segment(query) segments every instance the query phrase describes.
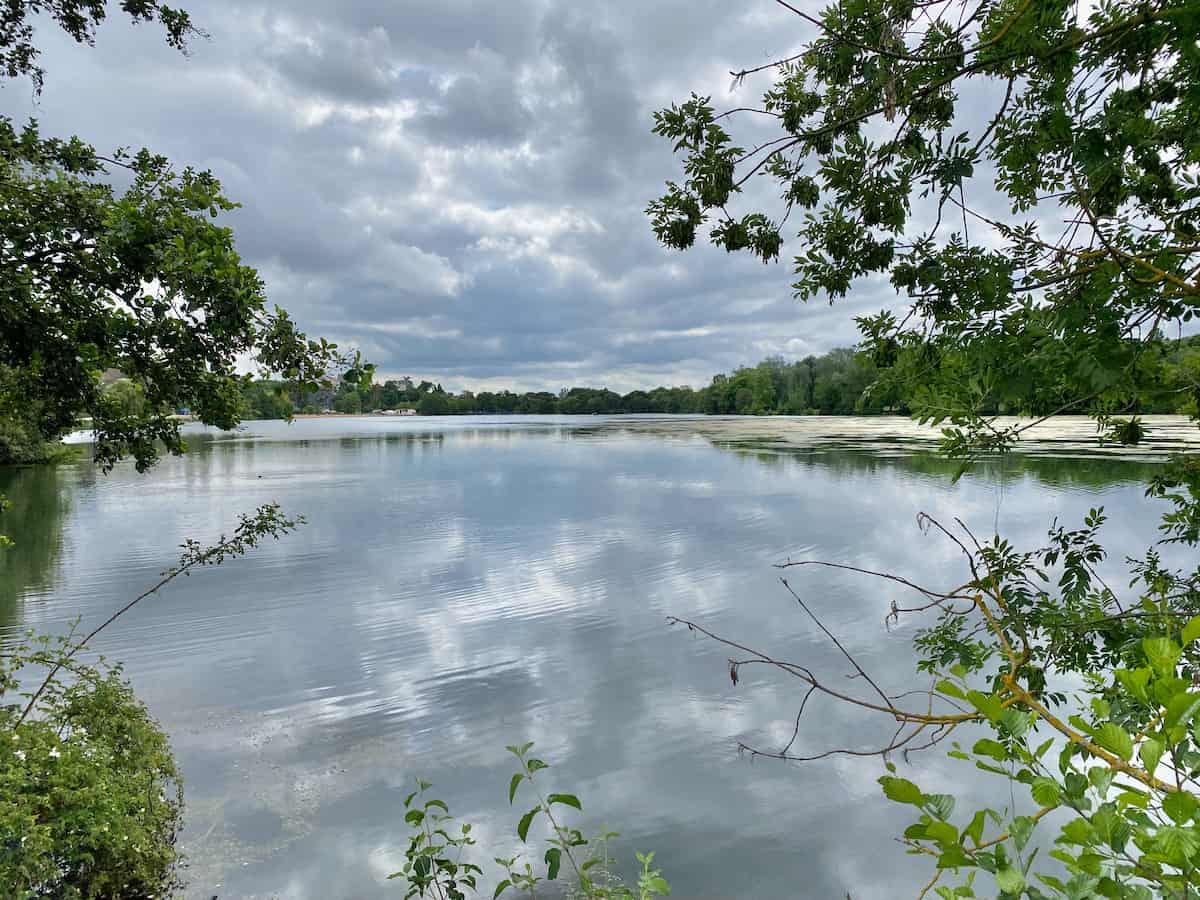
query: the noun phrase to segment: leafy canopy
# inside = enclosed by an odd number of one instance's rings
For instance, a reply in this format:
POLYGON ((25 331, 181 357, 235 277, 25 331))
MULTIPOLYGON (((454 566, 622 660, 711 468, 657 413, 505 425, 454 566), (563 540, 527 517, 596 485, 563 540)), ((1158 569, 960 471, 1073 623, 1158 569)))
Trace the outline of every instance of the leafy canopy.
MULTIPOLYGON (((690 248, 702 233, 728 251, 748 250, 766 262, 779 258, 789 226, 797 237, 794 290, 799 298, 837 300, 886 276, 904 308, 858 319, 865 345, 881 371, 874 390, 901 395, 918 418, 943 425, 944 450, 967 461, 986 451, 1007 451, 1034 422, 998 423, 992 412, 1089 412, 1114 440, 1136 444, 1145 434, 1143 422, 1113 416, 1137 410, 1142 388, 1162 363, 1167 328, 1181 329, 1200 312, 1200 5, 1191 0, 1077 4, 1042 0, 838 0, 817 15, 780 0, 776 4, 812 30, 812 39, 786 60, 733 73, 736 86, 755 76, 769 79, 759 104, 719 113, 704 96, 658 112, 655 128, 682 155, 684 177, 648 206, 655 234, 668 247, 690 248), (756 177, 777 189, 778 207, 736 210, 756 177), (751 139, 734 142, 734 125, 751 139)), ((1129 579, 1113 586, 1102 577, 1101 509, 1074 530, 1055 523, 1045 546, 1030 551, 922 516, 922 527, 956 546, 970 575, 955 588, 929 587, 889 573, 857 570, 916 591, 911 607, 893 602, 889 618, 930 616, 915 642, 920 683, 892 693, 880 685, 785 578, 790 595, 839 650, 860 687, 731 641, 694 622, 683 623, 741 653, 729 665, 734 685, 742 665, 767 665, 804 683, 795 732, 782 750, 743 747, 753 754, 796 760, 871 753, 858 747, 798 754, 805 703, 815 694, 881 717, 892 736, 875 751, 888 763, 881 785, 887 798, 915 809, 902 842, 936 866, 921 897, 1189 897, 1200 887, 1200 572, 1193 564, 1200 535, 1200 463, 1182 455, 1151 480, 1147 493, 1170 502, 1159 536, 1192 567, 1172 568, 1161 545, 1128 562, 1129 579), (1013 807, 956 812, 956 797, 924 791, 891 760, 951 740, 950 755, 1011 783, 1013 807)), ((1173 375, 1174 407, 1195 413, 1200 381, 1186 363, 1173 375)))
POLYGON ((1001 402, 1011 410, 1040 408, 1046 392, 1062 398, 1058 408, 1108 415, 1129 405, 1146 345, 1167 325, 1192 321, 1200 301, 1200 187, 1195 166, 1200 162, 1200 54, 1196 42, 1200 11, 1191 0, 1101 2, 1082 18, 1075 4, 1048 0, 845 0, 815 16, 779 2, 816 31, 798 54, 774 64, 734 73, 736 83, 770 75, 759 104, 721 115, 704 96, 657 112, 655 128, 682 155, 684 178, 648 206, 655 233, 668 247, 689 248, 706 228, 712 242, 730 251, 748 250, 767 262, 780 256, 790 221, 796 235, 795 292, 801 299, 845 297, 855 284, 887 277, 908 305, 904 316, 888 310, 859 320, 866 344, 880 362, 921 385, 915 412, 924 419, 953 424, 951 450, 1005 447, 1020 431, 986 428, 977 410, 1001 402), (739 214, 737 203, 755 175, 776 185, 778 205, 739 214), (754 146, 745 150, 729 133, 735 126, 748 132, 754 146))
MULTIPOLYGON (((329 368, 345 362, 332 343, 307 339, 280 308, 268 308, 261 277, 238 257, 231 229, 218 223, 219 216, 236 208, 212 173, 175 167, 151 151, 100 153, 79 138, 46 138, 33 121, 22 128, 0 117, 0 385, 0 415, 47 441, 56 439, 87 416, 96 431, 96 459, 106 467, 131 454, 141 469, 154 463, 160 442, 174 453, 184 449, 172 412, 185 407, 205 423, 230 428, 240 417, 241 365, 316 387, 329 368), (100 390, 99 374, 116 368, 137 388, 146 402, 140 411, 100 390)), ((46 11, 75 39, 88 42, 105 13, 104 2, 8 3, 0 13, 0 61, 9 76, 30 75, 41 84, 29 16, 46 11)), ((165 26, 168 42, 179 47, 192 29, 187 14, 143 0, 126 0, 120 7, 134 19, 157 19, 165 26)))

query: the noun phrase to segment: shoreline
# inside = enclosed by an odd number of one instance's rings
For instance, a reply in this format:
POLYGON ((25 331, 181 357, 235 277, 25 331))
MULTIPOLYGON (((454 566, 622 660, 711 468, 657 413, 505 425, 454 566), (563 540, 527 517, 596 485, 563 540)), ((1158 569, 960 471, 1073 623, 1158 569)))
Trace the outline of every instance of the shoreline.
MULTIPOLYGON (((766 450, 812 450, 838 447, 880 451, 924 449, 933 450, 942 438, 941 427, 920 424, 905 416, 778 416, 714 417, 686 418, 663 417, 621 421, 616 417, 602 427, 620 428, 629 432, 681 437, 699 436, 717 444, 751 447, 766 450)), ((1147 429, 1147 437, 1138 445, 1101 444, 1094 419, 1082 415, 1054 417, 1032 426, 1015 445, 1012 452, 1067 453, 1074 455, 1160 459, 1173 452, 1200 450, 1200 426, 1184 415, 1150 415, 1138 417, 1147 429)), ((992 421, 1001 428, 1033 420, 1000 416, 992 421)))

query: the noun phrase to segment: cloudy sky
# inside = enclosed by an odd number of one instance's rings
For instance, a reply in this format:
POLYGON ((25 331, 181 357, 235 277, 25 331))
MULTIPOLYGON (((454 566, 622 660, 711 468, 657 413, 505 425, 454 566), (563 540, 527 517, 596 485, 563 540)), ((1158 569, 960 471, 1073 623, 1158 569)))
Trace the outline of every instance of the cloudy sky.
POLYGON ((39 99, 24 81, 0 86, 0 114, 39 118, 46 133, 78 133, 100 147, 147 146, 183 164, 212 169, 244 208, 229 218, 244 257, 266 278, 271 300, 287 308, 306 330, 361 348, 382 374, 426 377, 454 387, 539 389, 586 384, 626 390, 660 384, 705 383, 712 374, 777 353, 793 358, 854 342, 853 315, 892 303, 891 289, 869 286, 836 307, 792 299, 788 264, 766 265, 706 247, 683 255, 657 246, 644 215, 644 206, 678 170, 666 142, 650 134, 652 111, 695 90, 734 107, 754 98, 764 85, 749 83, 731 95, 729 71, 784 55, 809 36, 794 17, 769 0, 617 0, 587 5, 561 0, 311 0, 242 4, 198 0, 187 7, 210 38, 194 41, 187 59, 165 47, 154 28, 115 18, 101 27, 96 49, 79 48, 50 28, 40 32, 48 80, 39 99))

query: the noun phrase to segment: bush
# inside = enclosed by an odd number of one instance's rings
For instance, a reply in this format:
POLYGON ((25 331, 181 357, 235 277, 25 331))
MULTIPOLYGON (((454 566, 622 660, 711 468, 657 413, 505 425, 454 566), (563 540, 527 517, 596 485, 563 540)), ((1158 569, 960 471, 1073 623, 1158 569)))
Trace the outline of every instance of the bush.
POLYGON ((82 664, 77 658, 93 639, 135 606, 180 576, 244 555, 266 538, 278 539, 304 520, 287 518, 276 504, 268 504, 240 517, 234 530, 207 547, 192 539, 183 543, 179 564, 165 571, 158 582, 128 602, 82 638, 27 635, 26 640, 0 656, 0 885, 9 890, 3 900, 100 900, 146 900, 168 896, 178 887, 176 839, 181 826, 182 784, 166 736, 122 676, 120 666, 82 664))
POLYGON ((119 667, 89 666, 69 661, 70 679, 52 679, 30 715, 17 698, 19 672, 48 668, 66 657, 69 642, 42 637, 26 642, 0 658, 0 754, 0 880, 14 900, 34 898, 137 900, 167 896, 180 885, 175 876, 178 859, 176 840, 181 826, 182 787, 165 733, 134 694, 119 667))
POLYGON ((14 418, 0 418, 0 465, 29 465, 53 462, 63 456, 64 445, 47 441, 33 428, 26 423, 14 418))

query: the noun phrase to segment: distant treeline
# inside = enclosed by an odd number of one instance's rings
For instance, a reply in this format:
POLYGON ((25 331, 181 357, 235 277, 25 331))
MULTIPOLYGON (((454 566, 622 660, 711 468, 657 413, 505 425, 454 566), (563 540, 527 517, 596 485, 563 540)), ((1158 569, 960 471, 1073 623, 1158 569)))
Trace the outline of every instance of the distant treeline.
MULTIPOLYGON (((406 378, 363 386, 346 383, 306 394, 283 382, 259 381, 245 386, 246 419, 275 419, 298 413, 339 412, 353 414, 412 409, 423 415, 509 414, 571 414, 676 413, 760 415, 844 415, 909 414, 909 403, 902 390, 886 384, 870 355, 851 349, 838 349, 792 362, 773 356, 754 366, 714 376, 710 384, 700 389, 684 386, 636 390, 623 395, 604 388, 576 387, 557 392, 447 392, 438 384, 406 378)), ((1131 402, 1131 412, 1152 413, 1194 412, 1200 377, 1200 336, 1163 342, 1140 392, 1131 402)), ((984 413, 1042 412, 993 408, 984 413)))

